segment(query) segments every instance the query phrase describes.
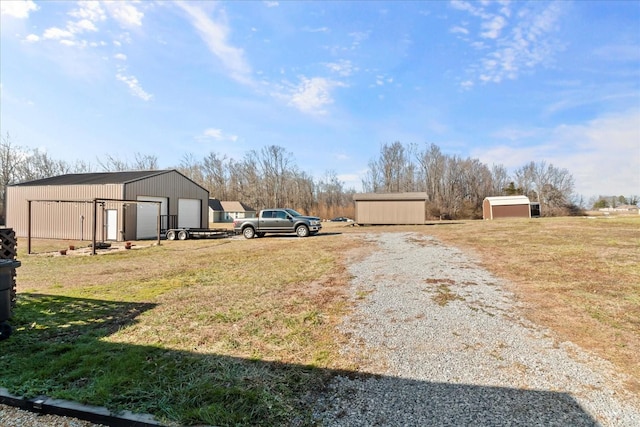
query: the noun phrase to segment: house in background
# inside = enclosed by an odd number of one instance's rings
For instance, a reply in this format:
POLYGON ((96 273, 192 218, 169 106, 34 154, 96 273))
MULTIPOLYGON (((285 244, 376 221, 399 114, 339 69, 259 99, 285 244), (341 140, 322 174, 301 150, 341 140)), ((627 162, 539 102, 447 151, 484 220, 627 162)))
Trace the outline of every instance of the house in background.
POLYGON ((26 237, 30 224, 32 238, 43 238, 79 240, 91 240, 94 228, 93 219, 96 215, 95 228, 98 239, 115 241, 149 239, 156 238, 159 224, 161 230, 175 227, 196 228, 207 228, 209 191, 175 170, 146 171, 135 171, 70 174, 41 179, 8 186, 6 196, 6 226, 14 229, 17 237, 26 237))
POLYGON ((235 219, 251 218, 256 217, 256 210, 248 206, 241 202, 235 201, 221 201, 214 198, 209 200, 209 223, 226 223, 231 222, 235 219))

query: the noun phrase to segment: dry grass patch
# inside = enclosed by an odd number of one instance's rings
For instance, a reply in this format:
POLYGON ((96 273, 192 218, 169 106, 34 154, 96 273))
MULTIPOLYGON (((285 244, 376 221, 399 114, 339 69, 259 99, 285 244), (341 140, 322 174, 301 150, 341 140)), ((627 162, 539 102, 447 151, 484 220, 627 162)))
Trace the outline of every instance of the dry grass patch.
POLYGON ((498 276, 506 278, 512 283, 511 289, 526 305, 529 318, 554 330, 560 339, 574 342, 612 362, 631 377, 629 388, 633 391, 640 392, 640 218, 621 217, 608 219, 566 218, 547 218, 527 220, 471 221, 453 226, 427 228, 425 232, 460 248, 469 248, 481 259, 484 266, 498 276))

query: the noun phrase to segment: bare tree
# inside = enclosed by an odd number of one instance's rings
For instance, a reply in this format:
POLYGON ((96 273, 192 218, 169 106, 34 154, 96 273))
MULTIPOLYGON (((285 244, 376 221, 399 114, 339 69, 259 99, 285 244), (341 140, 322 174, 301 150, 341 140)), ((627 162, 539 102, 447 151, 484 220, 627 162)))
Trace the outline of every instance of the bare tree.
POLYGON ((550 215, 561 213, 561 210, 570 205, 574 188, 574 180, 572 175, 565 169, 556 168, 551 164, 547 164, 543 161, 537 163, 533 161, 515 171, 515 175, 517 184, 530 199, 536 201, 540 204, 543 215, 550 215))
POLYGON ((105 172, 135 171, 136 170, 158 170, 158 161, 156 155, 145 155, 137 152, 135 153, 133 163, 107 153, 103 158, 97 158, 97 165, 105 172))

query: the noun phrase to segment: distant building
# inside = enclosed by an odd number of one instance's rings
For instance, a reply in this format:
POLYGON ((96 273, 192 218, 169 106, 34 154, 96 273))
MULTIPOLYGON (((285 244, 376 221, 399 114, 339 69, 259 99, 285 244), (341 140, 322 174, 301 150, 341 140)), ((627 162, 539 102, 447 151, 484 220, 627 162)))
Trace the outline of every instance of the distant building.
POLYGON ((599 211, 607 213, 618 213, 622 214, 626 213, 631 214, 637 214, 640 212, 640 208, 638 206, 634 205, 618 205, 620 206, 604 208, 600 208, 599 211))
POLYGON ((526 196, 519 195, 517 196, 504 196, 486 197, 483 201, 483 219, 494 219, 512 217, 528 218, 540 216, 540 207, 539 203, 531 203, 526 196))
POLYGON ((355 202, 355 220, 358 224, 383 225, 394 225, 403 224, 412 225, 425 223, 427 194, 424 192, 408 192, 404 193, 366 193, 354 194, 353 199, 355 202))
POLYGON ((208 204, 209 208, 209 223, 218 223, 233 222, 234 219, 251 218, 256 216, 256 210, 241 202, 237 201, 223 201, 214 198, 210 199, 208 204))
POLYGON ((178 227, 197 228, 207 228, 207 209, 208 191, 176 170, 135 171, 70 174, 41 179, 8 186, 6 195, 7 227, 14 228, 17 237, 26 237, 30 225, 32 238, 42 238, 88 240, 92 238, 94 226, 99 240, 121 241, 126 240, 151 239, 157 236, 159 225, 161 230, 178 227), (93 205, 98 200, 96 212, 93 205), (94 214, 97 219, 93 225, 94 214))

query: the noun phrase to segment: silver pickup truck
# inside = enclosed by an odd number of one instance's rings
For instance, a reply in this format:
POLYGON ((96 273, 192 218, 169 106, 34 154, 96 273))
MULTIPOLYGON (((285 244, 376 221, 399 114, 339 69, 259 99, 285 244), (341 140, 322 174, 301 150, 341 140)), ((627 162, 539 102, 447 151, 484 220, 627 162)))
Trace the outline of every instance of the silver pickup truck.
POLYGON ((267 233, 295 233, 300 237, 306 237, 318 233, 322 227, 320 218, 316 217, 305 216, 292 209, 266 209, 259 212, 258 218, 235 219, 233 223, 235 234, 243 234, 245 238, 250 239, 256 236, 261 238, 267 233))

